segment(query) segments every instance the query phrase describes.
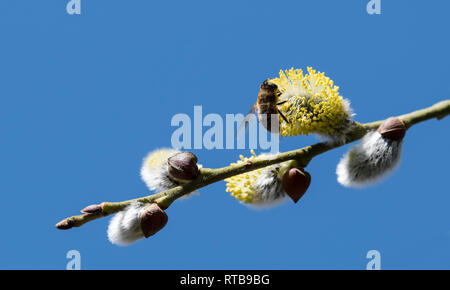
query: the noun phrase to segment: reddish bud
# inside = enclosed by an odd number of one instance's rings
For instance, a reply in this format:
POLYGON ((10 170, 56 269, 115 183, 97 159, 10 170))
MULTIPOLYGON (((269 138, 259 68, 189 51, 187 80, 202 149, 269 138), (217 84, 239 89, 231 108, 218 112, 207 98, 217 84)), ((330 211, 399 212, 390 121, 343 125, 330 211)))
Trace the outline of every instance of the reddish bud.
POLYGON ((402 140, 405 135, 406 131, 406 127, 404 123, 400 118, 396 117, 391 117, 387 119, 379 126, 377 130, 383 137, 394 141, 398 141, 402 140))
POLYGON ((155 203, 154 203, 145 208, 145 209, 141 216, 141 229, 146 239, 147 238, 155 234, 165 226, 168 220, 167 214, 155 203))
POLYGON ((66 219, 64 220, 63 220, 56 224, 56 228, 62 230, 67 230, 73 227, 73 223, 70 220, 66 219))
POLYGON ((302 169, 292 168, 286 172, 283 177, 282 182, 283 188, 290 198, 296 203, 304 194, 307 190, 311 182, 311 178, 310 174, 302 169))
POLYGON ((200 173, 197 164, 197 157, 193 153, 189 152, 181 152, 176 154, 168 159, 168 171, 170 175, 176 179, 185 180, 193 180, 197 178, 200 173))
POLYGON ((94 204, 86 207, 79 212, 87 214, 101 213, 103 210, 103 204, 94 204))

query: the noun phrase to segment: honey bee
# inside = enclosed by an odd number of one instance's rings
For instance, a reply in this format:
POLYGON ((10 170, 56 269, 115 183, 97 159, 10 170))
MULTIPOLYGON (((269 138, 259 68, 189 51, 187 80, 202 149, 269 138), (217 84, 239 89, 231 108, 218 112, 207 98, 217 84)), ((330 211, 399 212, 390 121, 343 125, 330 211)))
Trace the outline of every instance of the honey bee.
MULTIPOLYGON (((266 80, 260 85, 260 90, 258 94, 256 102, 248 113, 247 116, 251 113, 256 110, 260 123, 271 133, 279 133, 277 132, 272 132, 272 115, 276 116, 274 121, 280 122, 278 116, 279 114, 287 124, 289 122, 287 119, 278 108, 277 106, 282 104, 287 101, 278 102, 278 98, 281 94, 276 84, 272 83, 268 80, 266 80)), ((248 118, 246 117, 243 122, 248 118)))

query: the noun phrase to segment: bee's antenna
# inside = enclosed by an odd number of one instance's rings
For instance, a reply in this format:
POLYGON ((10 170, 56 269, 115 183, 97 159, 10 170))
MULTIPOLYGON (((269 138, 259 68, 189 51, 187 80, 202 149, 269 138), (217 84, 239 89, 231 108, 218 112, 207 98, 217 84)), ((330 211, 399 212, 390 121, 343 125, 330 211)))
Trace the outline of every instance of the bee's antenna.
POLYGON ((278 112, 284 120, 285 122, 289 124, 290 123, 287 119, 279 109, 277 109, 278 112))

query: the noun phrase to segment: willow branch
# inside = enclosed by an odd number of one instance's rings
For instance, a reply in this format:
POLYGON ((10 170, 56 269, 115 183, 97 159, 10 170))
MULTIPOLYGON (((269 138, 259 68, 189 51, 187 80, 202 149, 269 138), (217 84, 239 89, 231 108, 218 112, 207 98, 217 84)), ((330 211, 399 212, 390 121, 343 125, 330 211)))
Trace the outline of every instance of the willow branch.
MULTIPOLYGON (((175 200, 198 189, 230 177, 272 165, 290 160, 296 160, 301 166, 305 166, 316 156, 333 149, 355 141, 362 138, 368 131, 377 129, 383 120, 364 124, 356 123, 354 129, 345 143, 319 143, 295 150, 266 157, 260 157, 247 162, 216 169, 203 168, 198 178, 186 184, 178 186, 169 190, 148 196, 120 202, 105 202, 98 206, 98 210, 93 212, 67 218, 63 220, 55 226, 59 229, 69 229, 73 227, 78 227, 93 220, 121 211, 132 202, 157 203, 161 208, 166 209, 175 200)), ((399 116, 408 128, 420 122, 435 118, 441 119, 450 114, 450 100, 445 100, 427 108, 399 116)))

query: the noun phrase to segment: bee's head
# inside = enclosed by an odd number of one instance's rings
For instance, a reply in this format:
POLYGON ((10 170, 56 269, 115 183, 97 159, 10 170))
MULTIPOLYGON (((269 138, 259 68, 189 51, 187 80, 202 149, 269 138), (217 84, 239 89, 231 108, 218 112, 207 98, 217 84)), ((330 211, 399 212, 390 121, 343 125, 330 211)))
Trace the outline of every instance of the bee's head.
POLYGON ((266 80, 264 80, 260 87, 262 89, 273 91, 276 91, 278 89, 277 85, 269 81, 271 80, 268 79, 266 80))

